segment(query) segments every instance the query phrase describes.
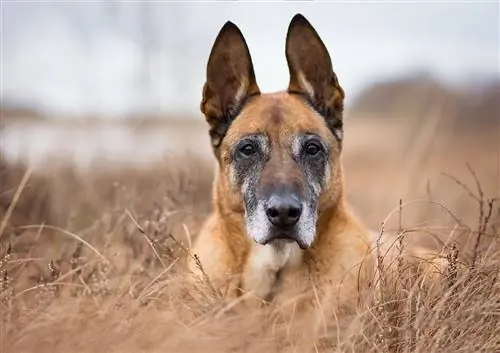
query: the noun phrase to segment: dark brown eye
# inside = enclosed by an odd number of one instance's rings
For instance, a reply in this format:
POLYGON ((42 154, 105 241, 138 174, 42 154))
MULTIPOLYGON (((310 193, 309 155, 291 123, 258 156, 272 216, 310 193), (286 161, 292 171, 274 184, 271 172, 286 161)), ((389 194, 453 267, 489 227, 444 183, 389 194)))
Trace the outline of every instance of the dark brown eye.
POLYGON ((243 145, 239 148, 239 152, 243 155, 247 157, 252 155, 256 153, 256 149, 253 144, 249 143, 243 145))
POLYGON ((317 143, 309 142, 305 147, 305 153, 311 156, 317 155, 321 150, 321 148, 317 143))

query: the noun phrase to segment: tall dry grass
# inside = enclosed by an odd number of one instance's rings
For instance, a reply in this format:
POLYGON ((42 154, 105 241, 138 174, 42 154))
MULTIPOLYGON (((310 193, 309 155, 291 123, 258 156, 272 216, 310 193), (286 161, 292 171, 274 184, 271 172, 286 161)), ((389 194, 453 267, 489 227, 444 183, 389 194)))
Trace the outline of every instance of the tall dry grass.
MULTIPOLYGON (((0 295, 1 307, 0 352, 293 352, 289 320, 279 316, 279 308, 269 308, 243 317, 208 291, 202 300, 187 291, 182 282, 183 262, 210 207, 213 162, 184 157, 179 159, 167 158, 164 164, 147 170, 130 167, 117 170, 98 165, 87 175, 78 174, 69 167, 59 166, 27 175, 24 166, 0 165, 0 295)), ((401 260, 393 273, 384 268, 379 295, 361 304, 358 310, 329 321, 313 349, 324 352, 500 352, 500 261, 498 243, 500 235, 500 150, 496 125, 474 132, 450 129, 453 119, 444 119, 455 106, 446 99, 434 103, 422 114, 414 114, 414 119, 347 119, 344 159, 348 199, 362 219, 373 229, 399 234, 398 248, 421 242, 441 252, 448 266, 435 282, 425 281, 401 260)))
MULTIPOLYGON (((251 317, 234 314, 214 298, 207 295, 206 302, 197 302, 184 292, 179 276, 183 271, 182 262, 204 215, 209 211, 211 164, 200 162, 180 170, 167 167, 146 175, 130 170, 118 176, 104 175, 83 183, 64 170, 54 171, 51 178, 34 175, 26 185, 9 222, 2 235, 1 289, 2 311, 2 350, 8 352, 36 351, 41 352, 133 352, 140 351, 157 352, 286 351, 288 322, 270 320, 269 313, 257 312, 251 317), (39 202, 47 206, 38 214, 30 213, 31 208, 21 202, 23 193, 33 202, 37 190, 46 190, 39 197, 52 196, 39 202)), ((442 252, 448 257, 449 268, 433 290, 421 284, 409 268, 399 267, 396 275, 382 286, 382 301, 361 306, 358 312, 330 323, 326 336, 317 347, 318 351, 391 352, 496 352, 500 347, 500 282, 498 278, 499 260, 494 241, 487 250, 474 249, 478 256, 474 261, 450 246, 442 252)), ((479 225, 462 225, 458 214, 454 230, 466 226, 472 237, 499 237, 497 211, 482 194, 485 202, 479 225)), ((419 228, 404 225, 400 231, 408 238, 419 228)), ((457 193, 468 193, 457 186, 457 193)), ((471 205, 479 201, 471 197, 471 205)))

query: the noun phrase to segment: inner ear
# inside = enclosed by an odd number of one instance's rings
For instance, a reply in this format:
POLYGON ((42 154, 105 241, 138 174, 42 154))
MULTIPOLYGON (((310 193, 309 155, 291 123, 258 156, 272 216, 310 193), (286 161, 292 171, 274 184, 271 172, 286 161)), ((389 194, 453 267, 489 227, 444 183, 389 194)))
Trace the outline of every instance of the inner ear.
POLYGON ((342 132, 343 104, 345 95, 333 70, 331 59, 326 47, 316 31, 303 15, 297 14, 292 19, 289 26, 286 39, 286 57, 289 69, 290 77, 288 92, 301 95, 323 116, 327 124, 337 138, 341 140, 342 132))
POLYGON ((256 82, 252 61, 247 44, 239 28, 229 20, 221 29, 213 45, 208 61, 206 79, 203 90, 203 96, 200 108, 210 126, 210 135, 213 148, 217 150, 230 124, 236 117, 247 99, 261 93, 256 82))

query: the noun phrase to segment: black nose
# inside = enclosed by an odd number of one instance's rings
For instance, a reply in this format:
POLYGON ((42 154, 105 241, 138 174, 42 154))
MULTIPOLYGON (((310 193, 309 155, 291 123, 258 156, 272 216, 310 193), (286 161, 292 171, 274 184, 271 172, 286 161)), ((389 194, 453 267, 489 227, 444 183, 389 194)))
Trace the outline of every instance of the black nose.
POLYGON ((287 196, 272 196, 266 204, 266 213, 269 220, 274 226, 282 228, 286 228, 294 226, 298 221, 300 217, 302 210, 302 206, 300 202, 297 198, 292 195, 287 196))

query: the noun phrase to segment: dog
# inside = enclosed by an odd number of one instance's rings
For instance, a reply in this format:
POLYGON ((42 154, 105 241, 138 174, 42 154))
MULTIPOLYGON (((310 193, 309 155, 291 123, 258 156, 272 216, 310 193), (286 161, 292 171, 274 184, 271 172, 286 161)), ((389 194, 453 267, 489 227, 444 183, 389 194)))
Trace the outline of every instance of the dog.
POLYGON ((356 304, 362 291, 370 286, 375 274, 374 235, 353 213, 346 201, 341 156, 343 141, 343 116, 345 93, 334 70, 328 50, 317 32, 303 15, 297 13, 291 20, 287 32, 285 49, 290 78, 286 91, 262 94, 257 83, 250 53, 243 35, 237 26, 229 20, 220 30, 210 52, 200 108, 208 124, 211 144, 217 162, 213 186, 213 209, 203 225, 188 261, 189 270, 197 280, 205 278, 215 290, 227 298, 235 299, 243 296, 250 307, 271 302, 285 304, 293 300, 294 310, 318 317, 318 307, 325 311, 350 307, 356 304))

